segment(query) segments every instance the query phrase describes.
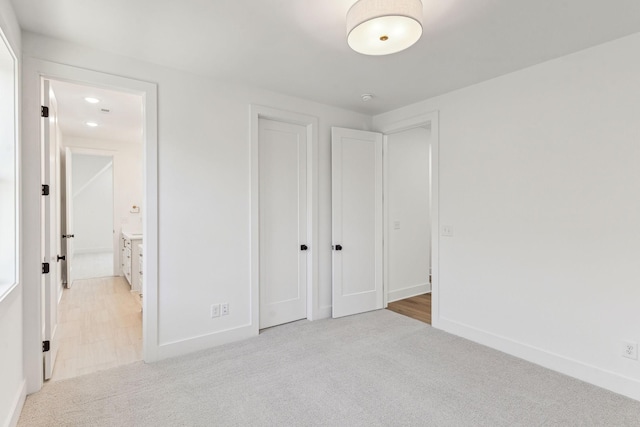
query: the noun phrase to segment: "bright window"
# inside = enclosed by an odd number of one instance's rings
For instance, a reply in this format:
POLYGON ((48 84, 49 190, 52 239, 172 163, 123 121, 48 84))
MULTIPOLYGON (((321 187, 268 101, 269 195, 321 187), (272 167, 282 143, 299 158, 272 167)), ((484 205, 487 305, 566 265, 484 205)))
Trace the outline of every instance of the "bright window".
POLYGON ((17 145, 16 132, 16 61, 12 51, 2 33, 0 31, 0 301, 17 281, 17 243, 18 233, 17 210, 17 188, 16 149, 17 145))

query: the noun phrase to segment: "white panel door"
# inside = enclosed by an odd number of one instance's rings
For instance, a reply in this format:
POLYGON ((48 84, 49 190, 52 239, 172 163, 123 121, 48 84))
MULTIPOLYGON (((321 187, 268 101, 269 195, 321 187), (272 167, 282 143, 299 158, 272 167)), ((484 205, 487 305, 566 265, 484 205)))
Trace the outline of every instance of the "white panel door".
POLYGON ((259 119, 259 219, 260 329, 297 320, 307 318, 307 167, 307 142, 306 127, 263 119, 259 119))
POLYGON ((43 262, 49 264, 49 274, 43 274, 43 303, 44 320, 43 325, 43 341, 49 342, 49 350, 44 352, 44 380, 51 378, 58 348, 58 342, 56 333, 57 327, 58 303, 58 284, 56 280, 57 257, 57 246, 56 225, 57 221, 55 200, 57 196, 56 179, 56 148, 51 139, 51 122, 56 119, 53 115, 54 110, 50 106, 50 88, 48 80, 43 80, 42 84, 43 96, 43 106, 49 107, 50 117, 42 119, 42 170, 44 183, 49 185, 49 196, 43 196, 41 215, 42 221, 42 234, 43 262))
POLYGON ((71 288, 74 280, 74 271, 73 267, 74 263, 74 217, 73 194, 73 155, 71 149, 67 147, 65 150, 65 175, 66 199, 65 212, 66 216, 65 229, 66 251, 66 272, 67 288, 71 288))
POLYGON ((383 213, 382 196, 383 192, 382 169, 382 134, 339 128, 332 128, 332 238, 333 244, 332 313, 334 318, 383 308, 383 213))

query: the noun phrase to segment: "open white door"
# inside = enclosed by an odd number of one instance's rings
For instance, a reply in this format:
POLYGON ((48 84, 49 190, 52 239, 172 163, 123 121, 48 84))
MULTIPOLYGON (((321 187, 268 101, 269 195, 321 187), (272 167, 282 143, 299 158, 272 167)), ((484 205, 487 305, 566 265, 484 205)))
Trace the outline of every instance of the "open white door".
POLYGON ((74 213, 73 200, 73 182, 72 178, 73 162, 73 156, 70 148, 66 147, 65 150, 65 186, 66 190, 65 211, 65 230, 64 235, 66 242, 66 272, 67 288, 71 288, 74 280, 73 268, 74 252, 74 229, 73 225, 74 221, 73 211, 74 213))
POLYGON ((333 243, 332 314, 335 318, 383 308, 383 208, 382 199, 383 191, 382 168, 382 134, 334 127, 332 131, 332 237, 333 243))
POLYGON ((43 105, 49 110, 49 114, 43 114, 41 129, 42 139, 42 173, 44 184, 48 186, 48 191, 43 191, 43 196, 41 212, 43 269, 42 281, 43 291, 43 310, 44 314, 43 331, 44 380, 51 378, 58 348, 58 342, 56 334, 57 328, 58 302, 58 287, 56 270, 58 266, 56 258, 57 254, 57 248, 56 225, 57 221, 55 201, 57 197, 56 178, 56 148, 51 139, 51 122, 55 123, 55 118, 50 107, 50 88, 48 80, 43 80, 42 85, 43 105))

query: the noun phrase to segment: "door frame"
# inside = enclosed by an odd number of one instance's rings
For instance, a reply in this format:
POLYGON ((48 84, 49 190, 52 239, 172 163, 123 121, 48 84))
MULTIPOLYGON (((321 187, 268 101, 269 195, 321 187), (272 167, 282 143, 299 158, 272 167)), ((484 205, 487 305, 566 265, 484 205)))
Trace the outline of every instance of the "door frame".
POLYGON ((388 201, 386 196, 388 192, 388 135, 425 126, 429 127, 431 132, 430 138, 431 194, 431 202, 430 206, 431 220, 431 273, 432 281, 431 285, 432 303, 432 326, 439 327, 439 238, 439 127, 439 115, 437 110, 417 116, 383 125, 379 130, 383 135, 383 191, 385 195, 383 208, 385 213, 383 221, 384 227, 383 239, 384 243, 383 263, 384 273, 383 288, 384 308, 388 306, 388 293, 389 255, 388 251, 389 241, 389 230, 388 201))
POLYGON ((251 156, 251 305, 251 321, 252 333, 259 334, 260 284, 259 265, 260 267, 259 221, 259 118, 305 126, 307 134, 307 245, 309 247, 307 277, 307 319, 312 320, 327 317, 326 312, 330 312, 330 308, 319 307, 319 278, 318 209, 319 192, 318 187, 318 121, 316 117, 253 104, 250 106, 251 156))
POLYGON ((143 308, 143 359, 147 362, 158 360, 159 339, 158 334, 158 121, 157 84, 24 56, 22 63, 23 110, 22 157, 22 211, 23 237, 22 241, 23 279, 23 297, 24 367, 28 393, 34 393, 42 389, 42 291, 40 285, 40 236, 43 231, 39 221, 41 197, 39 190, 43 179, 40 169, 41 150, 40 137, 41 118, 40 114, 41 78, 66 81, 127 92, 142 96, 144 107, 144 198, 145 211, 143 223, 145 263, 144 268, 145 278, 143 308))
MULTIPOLYGON (((70 146, 66 145, 65 148, 68 148, 72 154, 90 155, 104 157, 110 157, 112 161, 112 193, 111 195, 113 208, 112 213, 112 219, 113 229, 115 230, 116 219, 115 208, 115 185, 116 179, 115 179, 117 171, 116 151, 101 149, 96 149, 84 147, 70 146)), ((114 258, 112 265, 112 270, 113 276, 117 276, 119 263, 117 261, 119 258, 119 251, 118 253, 120 237, 114 234, 112 237, 112 247, 114 258)), ((66 283, 67 288, 71 288, 71 283, 66 283)), ((65 158, 65 172, 66 170, 66 160, 65 158)), ((66 199, 66 203, 68 203, 68 199, 66 199)), ((65 262, 69 262, 68 258, 65 262)), ((65 220, 67 219, 65 215, 65 220)))

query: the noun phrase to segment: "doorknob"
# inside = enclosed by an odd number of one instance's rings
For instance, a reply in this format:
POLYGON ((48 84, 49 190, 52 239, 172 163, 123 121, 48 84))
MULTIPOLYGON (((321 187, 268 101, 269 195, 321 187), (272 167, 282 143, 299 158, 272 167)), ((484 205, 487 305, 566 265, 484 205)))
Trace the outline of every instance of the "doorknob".
POLYGON ((342 250, 342 246, 339 244, 337 245, 336 245, 332 248, 337 251, 341 251, 342 250))
POLYGON ((73 238, 75 237, 74 234, 64 234, 63 233, 62 238, 73 238))
POLYGON ((300 246, 300 250, 303 251, 309 250, 308 249, 307 245, 304 245, 304 244, 300 246))
POLYGON ((62 255, 64 256, 57 255, 57 262, 59 262, 61 260, 66 260, 66 256, 62 255))

